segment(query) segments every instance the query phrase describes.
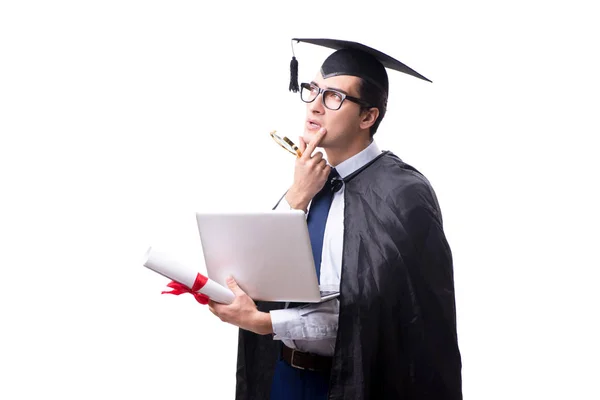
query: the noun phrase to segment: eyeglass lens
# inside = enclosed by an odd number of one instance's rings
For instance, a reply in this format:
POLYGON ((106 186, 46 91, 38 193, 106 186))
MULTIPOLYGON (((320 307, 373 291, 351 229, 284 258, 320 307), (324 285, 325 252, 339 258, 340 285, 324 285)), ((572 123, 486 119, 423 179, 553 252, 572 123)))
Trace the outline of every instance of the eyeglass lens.
POLYGON ((340 108, 345 97, 340 93, 336 91, 329 89, 321 89, 315 85, 302 85, 301 92, 301 99, 305 102, 309 103, 315 100, 315 99, 319 94, 320 91, 322 91, 323 97, 323 102, 326 108, 333 110, 336 110, 340 108))

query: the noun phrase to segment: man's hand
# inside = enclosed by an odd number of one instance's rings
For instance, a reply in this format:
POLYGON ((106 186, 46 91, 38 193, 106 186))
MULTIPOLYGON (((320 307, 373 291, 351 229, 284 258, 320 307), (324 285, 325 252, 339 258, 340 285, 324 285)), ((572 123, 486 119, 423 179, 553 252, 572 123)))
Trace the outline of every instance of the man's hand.
POLYGON ((213 301, 209 301, 209 310, 223 321, 237 326, 241 328, 261 335, 273 333, 271 318, 269 313, 260 312, 257 308, 253 300, 241 289, 233 278, 229 276, 227 283, 229 287, 235 295, 234 301, 229 305, 218 303, 213 301))
POLYGON ((327 164, 321 152, 318 152, 313 155, 312 154, 323 138, 326 133, 326 128, 321 128, 307 146, 301 136, 298 144, 302 154, 296 161, 294 176, 294 182, 285 197, 287 202, 292 208, 307 211, 308 205, 313 197, 322 189, 329 175, 331 169, 327 164))

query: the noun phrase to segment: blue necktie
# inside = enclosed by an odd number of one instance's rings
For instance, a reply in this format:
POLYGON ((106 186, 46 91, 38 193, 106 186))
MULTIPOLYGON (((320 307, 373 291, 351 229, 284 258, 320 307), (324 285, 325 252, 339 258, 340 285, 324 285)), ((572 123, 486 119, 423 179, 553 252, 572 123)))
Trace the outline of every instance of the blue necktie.
POLYGON ((327 219, 334 193, 342 187, 342 182, 336 170, 332 169, 328 178, 323 188, 315 196, 312 201, 307 219, 307 224, 310 238, 317 278, 320 283, 320 273, 324 233, 327 219))

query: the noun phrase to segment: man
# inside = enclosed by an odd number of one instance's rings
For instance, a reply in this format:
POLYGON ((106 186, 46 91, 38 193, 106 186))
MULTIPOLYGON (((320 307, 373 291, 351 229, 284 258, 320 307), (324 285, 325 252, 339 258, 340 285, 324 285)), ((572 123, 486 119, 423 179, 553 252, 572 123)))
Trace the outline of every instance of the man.
POLYGON ((389 87, 386 67, 428 80, 389 56, 357 43, 324 39, 292 39, 337 49, 325 61, 313 82, 301 84, 301 99, 307 103, 307 119, 299 145, 302 154, 296 161, 293 184, 277 207, 301 209, 308 213, 307 222, 321 287, 340 288, 340 297, 323 303, 299 306, 271 303, 255 304, 232 279, 227 283, 237 296, 232 305, 210 303, 210 310, 223 320, 240 327, 237 378, 237 399, 364 399, 461 400, 461 362, 457 341, 452 259, 443 231, 441 214, 434 191, 425 177, 390 152, 381 152, 372 138, 385 114, 389 87), (318 146, 325 149, 327 160, 315 150, 318 146))

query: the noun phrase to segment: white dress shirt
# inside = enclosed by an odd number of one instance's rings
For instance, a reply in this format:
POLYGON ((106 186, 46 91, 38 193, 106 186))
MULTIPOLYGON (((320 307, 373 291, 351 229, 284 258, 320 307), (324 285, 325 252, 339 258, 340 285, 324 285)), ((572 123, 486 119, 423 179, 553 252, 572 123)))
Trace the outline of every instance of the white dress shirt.
MULTIPOLYGON (((339 302, 337 298, 322 303, 306 305, 301 307, 270 311, 275 340, 280 340, 289 347, 302 351, 331 357, 334 353, 338 327, 339 307, 339 302)), ((344 227, 344 186, 334 194, 326 223, 323 241, 322 258, 320 273, 320 290, 339 290, 342 265, 344 227)), ((371 161, 381 153, 374 140, 367 148, 335 167, 341 178, 345 178, 371 161)), ((291 209, 284 196, 276 209, 291 209)))

